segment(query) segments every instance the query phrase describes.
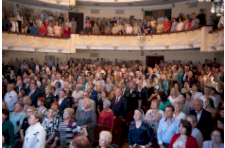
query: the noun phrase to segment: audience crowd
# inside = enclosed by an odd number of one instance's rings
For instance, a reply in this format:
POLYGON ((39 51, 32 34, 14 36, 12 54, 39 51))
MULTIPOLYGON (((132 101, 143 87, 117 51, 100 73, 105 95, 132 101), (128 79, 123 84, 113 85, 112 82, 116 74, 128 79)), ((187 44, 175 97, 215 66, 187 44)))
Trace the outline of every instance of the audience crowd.
MULTIPOLYGON (((177 18, 173 17, 164 17, 161 13, 157 19, 153 15, 150 20, 142 19, 128 19, 119 17, 117 18, 93 18, 86 17, 84 28, 80 33, 89 34, 118 34, 122 35, 127 34, 139 34, 143 33, 147 34, 152 33, 167 33, 171 32, 187 30, 191 29, 195 29, 205 25, 214 25, 214 30, 217 26, 219 27, 223 27, 223 21, 219 21, 215 14, 208 14, 207 19, 201 8, 200 12, 197 16, 195 13, 189 14, 185 17, 180 13, 177 18)), ((3 24, 2 29, 7 30, 13 32, 18 32, 35 34, 51 36, 65 37, 69 37, 71 32, 76 33, 77 27, 77 23, 75 18, 69 19, 64 19, 63 13, 60 13, 60 16, 58 18, 51 13, 48 14, 45 10, 39 15, 35 21, 28 9, 24 15, 21 14, 21 10, 18 3, 13 11, 6 16, 5 11, 2 12, 2 20, 3 24)))
POLYGON ((174 148, 186 147, 187 148, 223 148, 224 114, 224 67, 216 62, 215 58, 212 63, 207 58, 204 63, 199 63, 193 64, 190 60, 187 64, 180 61, 165 62, 161 61, 152 66, 145 65, 138 61, 124 61, 119 63, 117 59, 113 62, 102 59, 90 60, 92 59, 78 59, 70 58, 68 62, 61 62, 59 58, 55 60, 50 57, 43 65, 33 59, 20 61, 18 58, 7 63, 3 62, 2 89, 2 132, 4 146, 9 147, 37 148, 52 147, 71 147, 78 148, 97 147, 102 148, 108 147, 113 148, 122 147, 121 145, 128 142, 129 148, 133 148, 138 145, 147 147, 174 148))

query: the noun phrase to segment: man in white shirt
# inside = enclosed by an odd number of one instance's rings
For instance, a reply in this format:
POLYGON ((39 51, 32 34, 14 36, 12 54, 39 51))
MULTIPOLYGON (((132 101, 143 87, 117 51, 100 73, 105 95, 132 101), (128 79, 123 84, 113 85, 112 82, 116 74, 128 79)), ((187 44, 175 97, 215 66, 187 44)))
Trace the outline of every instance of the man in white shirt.
POLYGON ((17 22, 16 18, 13 18, 12 26, 11 27, 11 31, 14 32, 19 32, 18 22, 17 22))
POLYGON ((199 86, 195 83, 193 83, 192 86, 192 100, 198 99, 202 96, 203 96, 202 92, 198 92, 199 86))
POLYGON ((59 73, 57 73, 56 76, 56 80, 54 82, 54 87, 56 83, 56 82, 60 82, 61 86, 60 90, 61 89, 64 88, 64 82, 61 78, 61 74, 59 73))
POLYGON ((83 91, 81 91, 82 84, 81 86, 81 84, 77 84, 76 86, 76 90, 73 91, 72 96, 74 100, 74 101, 76 105, 83 96, 83 91))
POLYGON ((13 13, 14 16, 16 16, 18 11, 22 12, 19 7, 19 4, 16 4, 16 8, 14 8, 13 13))
POLYGON ((14 84, 9 84, 7 87, 7 92, 5 96, 4 100, 7 104, 8 105, 8 109, 10 112, 14 111, 14 107, 17 101, 17 94, 14 90, 14 84))
POLYGON ((38 29, 39 28, 42 26, 43 22, 41 19, 41 16, 39 15, 37 20, 35 21, 37 25, 38 29))

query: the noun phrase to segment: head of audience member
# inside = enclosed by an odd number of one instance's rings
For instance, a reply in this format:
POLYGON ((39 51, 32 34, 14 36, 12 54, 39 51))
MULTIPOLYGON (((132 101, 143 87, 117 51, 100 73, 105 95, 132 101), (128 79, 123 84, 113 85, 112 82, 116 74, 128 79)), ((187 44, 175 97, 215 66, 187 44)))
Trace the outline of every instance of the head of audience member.
POLYGON ((18 87, 22 86, 23 83, 22 80, 18 80, 16 84, 17 88, 18 87))
POLYGON ((187 121, 189 121, 191 123, 192 129, 196 128, 198 123, 197 121, 197 117, 193 115, 190 115, 186 117, 187 121))
POLYGON ((72 140, 72 144, 73 148, 89 148, 90 147, 90 143, 87 137, 85 136, 77 136, 72 140))
POLYGON ((203 101, 199 99, 196 99, 194 103, 194 107, 195 111, 199 113, 199 112, 203 110, 203 101))
POLYGON ((29 117, 36 111, 38 110, 33 106, 31 106, 27 108, 26 113, 26 117, 29 117))
POLYGON ((172 119, 173 117, 173 115, 175 110, 173 106, 171 105, 167 105, 165 109, 165 117, 168 119, 172 119))
POLYGON ((132 92, 135 88, 135 83, 133 82, 129 82, 129 87, 131 91, 132 89, 132 92))
POLYGON ((59 106, 58 102, 55 101, 51 103, 50 108, 55 111, 58 112, 60 107, 60 104, 59 106))
POLYGON ((29 125, 35 125, 37 123, 42 121, 43 117, 42 113, 41 113, 37 111, 34 112, 29 116, 28 121, 29 125))
POLYGON ((7 87, 7 92, 10 92, 14 90, 14 84, 9 84, 7 87))
POLYGON ((46 101, 47 100, 43 97, 39 97, 41 98, 38 98, 37 103, 38 108, 39 107, 43 107, 46 101))
POLYGON ((213 143, 214 144, 218 145, 219 144, 224 143, 224 131, 220 129, 216 128, 218 129, 214 129, 211 133, 211 139, 213 143))
POLYGON ((151 102, 151 109, 156 110, 158 109, 159 105, 159 101, 157 99, 153 99, 151 102))
POLYGON ((104 100, 103 103, 103 108, 106 112, 107 111, 110 109, 111 103, 109 100, 104 100))
POLYGON ((37 89, 37 82, 36 81, 32 83, 30 83, 30 90, 34 91, 35 90, 37 89))
POLYGON ((92 93, 93 89, 93 85, 91 84, 89 84, 87 88, 87 91, 90 95, 92 93))
POLYGON ((108 131, 101 131, 99 135, 99 146, 102 147, 107 147, 111 145, 112 139, 112 134, 108 131))
POLYGON ((18 98, 21 99, 25 96, 26 96, 26 92, 24 90, 20 90, 18 94, 18 98))
POLYGON ((176 101, 174 105, 175 113, 181 113, 179 112, 183 111, 183 103, 179 101, 176 101))
POLYGON ((180 101, 183 105, 185 103, 186 99, 186 94, 181 94, 177 97, 179 98, 179 103, 180 101))
POLYGON ((179 133, 182 135, 190 136, 192 132, 192 126, 190 122, 186 120, 181 120, 180 122, 179 129, 179 133))
POLYGON ((177 97, 178 95, 178 90, 174 88, 172 88, 170 94, 170 96, 177 97))
POLYGON ((115 95, 116 97, 120 97, 121 95, 121 89, 115 86, 116 87, 115 91, 115 95))
POLYGON ((82 101, 82 106, 84 109, 85 110, 89 110, 91 107, 92 103, 91 99, 87 98, 84 98, 82 101))
POLYGON ((206 98, 205 100, 205 104, 206 108, 214 108, 214 102, 212 98, 206 98))
POLYGON ((65 108, 67 109, 64 109, 63 115, 63 119, 69 121, 71 120, 73 115, 74 115, 74 109, 70 108, 65 108))
POLYGON ((135 121, 141 121, 144 117, 144 111, 140 109, 136 109, 134 112, 134 116, 133 117, 135 121))
POLYGON ((60 99, 65 98, 66 94, 66 91, 63 89, 61 89, 59 93, 59 98, 62 98, 60 99))
POLYGON ((108 94, 106 90, 102 90, 104 91, 101 91, 101 96, 103 102, 105 100, 109 98, 107 97, 108 95, 108 94))
POLYGON ((8 109, 2 109, 2 124, 5 120, 9 120, 9 113, 8 109))
POLYGON ((4 101, 2 101, 2 109, 8 109, 8 106, 6 102, 4 101))
POLYGON ((30 97, 28 96, 24 96, 23 99, 24 108, 26 106, 30 106, 32 102, 30 97))
POLYGON ((23 111, 24 104, 21 102, 17 102, 15 105, 14 112, 19 113, 22 111, 23 111))
POLYGON ((89 96, 89 93, 86 91, 84 91, 83 94, 83 99, 86 98, 90 97, 89 96))

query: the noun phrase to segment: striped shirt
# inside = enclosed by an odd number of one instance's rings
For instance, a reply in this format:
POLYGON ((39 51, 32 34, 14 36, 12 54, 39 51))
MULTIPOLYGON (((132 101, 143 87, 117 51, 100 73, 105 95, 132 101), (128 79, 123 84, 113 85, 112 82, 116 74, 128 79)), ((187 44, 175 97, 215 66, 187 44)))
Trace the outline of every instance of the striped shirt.
POLYGON ((62 120, 59 124, 58 131, 56 135, 55 140, 60 140, 60 147, 68 147, 68 146, 74 137, 78 135, 77 132, 77 126, 75 121, 71 120, 68 123, 68 125, 64 125, 63 123, 64 121, 62 120))

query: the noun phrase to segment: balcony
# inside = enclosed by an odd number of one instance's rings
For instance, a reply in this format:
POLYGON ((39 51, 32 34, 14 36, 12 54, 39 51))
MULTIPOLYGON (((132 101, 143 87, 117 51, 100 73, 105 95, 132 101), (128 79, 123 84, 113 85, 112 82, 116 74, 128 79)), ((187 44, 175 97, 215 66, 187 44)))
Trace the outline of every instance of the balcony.
POLYGON ((136 35, 95 35, 77 34, 73 34, 68 38, 55 37, 36 35, 18 33, 6 32, 3 31, 2 38, 2 46, 3 50, 12 51, 22 51, 37 52, 70 53, 76 53, 76 50, 97 50, 102 51, 111 50, 122 51, 126 50, 133 51, 131 50, 140 51, 144 51, 159 50, 163 51, 170 50, 181 50, 200 49, 201 52, 205 52, 224 51, 223 43, 224 45, 224 28, 212 31, 212 26, 203 26, 203 27, 196 29, 185 31, 176 32, 168 33, 154 34, 150 34, 146 35, 141 39, 136 35))

